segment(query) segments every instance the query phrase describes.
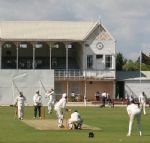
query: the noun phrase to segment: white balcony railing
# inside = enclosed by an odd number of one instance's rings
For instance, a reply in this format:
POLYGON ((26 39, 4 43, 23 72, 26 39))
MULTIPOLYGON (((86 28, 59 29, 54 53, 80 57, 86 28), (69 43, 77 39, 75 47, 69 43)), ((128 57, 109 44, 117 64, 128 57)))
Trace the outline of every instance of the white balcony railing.
POLYGON ((55 78, 65 78, 63 79, 68 78, 80 78, 89 79, 91 78, 94 79, 92 78, 97 79, 115 79, 115 70, 103 70, 99 71, 93 70, 67 70, 69 71, 63 70, 55 70, 55 78))

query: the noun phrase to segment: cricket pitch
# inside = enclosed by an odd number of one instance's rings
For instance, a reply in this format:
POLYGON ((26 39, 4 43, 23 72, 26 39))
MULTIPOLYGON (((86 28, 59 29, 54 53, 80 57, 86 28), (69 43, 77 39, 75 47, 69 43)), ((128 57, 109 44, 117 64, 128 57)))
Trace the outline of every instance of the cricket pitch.
MULTIPOLYGON (((38 130, 69 130, 67 127, 61 128, 60 129, 57 125, 57 120, 51 119, 49 120, 25 120, 21 121, 23 122, 29 126, 34 128, 38 130)), ((85 124, 82 125, 82 130, 96 130, 101 131, 101 129, 97 127, 90 126, 85 124)))

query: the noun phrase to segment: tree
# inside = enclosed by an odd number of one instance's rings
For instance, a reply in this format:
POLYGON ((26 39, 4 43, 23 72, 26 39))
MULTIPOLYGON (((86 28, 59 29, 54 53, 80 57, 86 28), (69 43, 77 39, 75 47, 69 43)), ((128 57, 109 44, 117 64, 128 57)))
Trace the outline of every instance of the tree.
POLYGON ((140 70, 140 66, 139 62, 135 61, 137 62, 131 61, 133 60, 128 60, 124 66, 123 64, 123 70, 126 71, 139 71, 140 70))
POLYGON ((123 69, 124 64, 126 64, 127 60, 125 59, 121 53, 117 53, 116 60, 116 70, 118 71, 122 71, 123 69))
MULTIPOLYGON (((116 70, 119 71, 140 71, 140 57, 135 61, 133 61, 129 59, 130 60, 125 59, 121 53, 117 53, 116 60, 116 70)), ((148 56, 148 58, 142 55, 142 59, 141 68, 142 71, 150 71, 150 64, 149 66, 150 60, 148 56), (144 60, 144 64, 143 62, 144 60)))

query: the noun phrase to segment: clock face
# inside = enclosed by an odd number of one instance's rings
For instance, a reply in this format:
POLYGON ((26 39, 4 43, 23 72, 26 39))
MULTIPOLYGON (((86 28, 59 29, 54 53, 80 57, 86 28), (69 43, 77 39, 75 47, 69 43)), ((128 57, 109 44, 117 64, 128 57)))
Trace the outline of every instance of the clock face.
POLYGON ((96 45, 97 49, 101 50, 104 46, 102 42, 98 42, 96 45))

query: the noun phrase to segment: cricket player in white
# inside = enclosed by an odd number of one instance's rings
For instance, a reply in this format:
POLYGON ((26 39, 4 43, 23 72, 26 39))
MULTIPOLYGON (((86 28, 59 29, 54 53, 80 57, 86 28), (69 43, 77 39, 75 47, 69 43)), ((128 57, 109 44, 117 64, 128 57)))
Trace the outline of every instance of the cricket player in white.
POLYGON ((144 115, 146 115, 146 108, 145 110, 146 104, 146 96, 144 92, 142 92, 139 97, 139 100, 140 108, 144 110, 143 111, 144 115))
POLYGON ((52 113, 52 110, 54 106, 56 99, 55 98, 55 94, 54 89, 51 89, 51 91, 47 91, 45 95, 46 95, 46 98, 49 98, 48 103, 48 113, 52 113))
POLYGON ((77 110, 75 110, 71 115, 71 117, 68 121, 68 125, 69 129, 73 129, 73 127, 76 129, 81 129, 81 128, 83 121, 81 118, 81 117, 77 110))
POLYGON ((65 110, 66 109, 67 97, 66 93, 63 93, 62 96, 62 98, 55 104, 54 109, 56 112, 57 117, 58 121, 58 127, 63 128, 64 127, 63 123, 64 117, 63 113, 65 110))
POLYGON ((127 136, 131 136, 132 127, 134 119, 136 118, 137 120, 137 122, 139 130, 139 135, 142 136, 142 132, 141 121, 141 109, 139 108, 138 107, 135 103, 134 105, 134 101, 135 100, 131 101, 131 104, 127 106, 127 112, 129 116, 129 125, 128 132, 127 136))
POLYGON ((21 95, 17 96, 15 103, 17 105, 17 109, 18 119, 23 120, 24 114, 24 103, 26 99, 23 95, 23 93, 22 92, 18 93, 21 95))

